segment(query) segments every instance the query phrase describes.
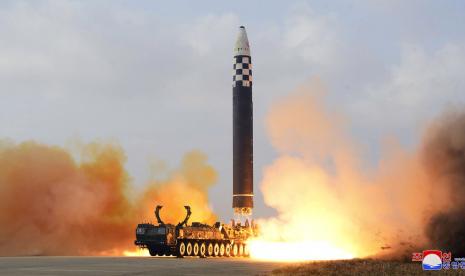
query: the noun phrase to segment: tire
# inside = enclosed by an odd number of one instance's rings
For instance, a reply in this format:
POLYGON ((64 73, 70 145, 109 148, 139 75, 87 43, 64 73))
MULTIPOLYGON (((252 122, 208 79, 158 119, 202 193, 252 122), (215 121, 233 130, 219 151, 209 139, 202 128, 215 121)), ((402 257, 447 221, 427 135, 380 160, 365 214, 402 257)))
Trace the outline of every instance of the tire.
POLYGON ((231 247, 230 243, 226 243, 225 248, 225 255, 226 257, 230 257, 231 255, 231 247))
POLYGON ((192 256, 193 247, 191 242, 188 242, 186 248, 186 256, 192 256))
POLYGON ((213 254, 216 258, 216 256, 219 256, 219 245, 216 241, 214 244, 213 253, 213 254))
POLYGON ((219 247, 219 256, 222 257, 225 255, 225 244, 223 243, 221 243, 219 247))
POLYGON ((207 248, 207 254, 205 255, 209 256, 213 256, 213 243, 208 243, 207 248))
POLYGON ((244 244, 243 247, 243 255, 244 257, 248 257, 250 256, 250 252, 249 247, 247 244, 244 244))
POLYGON ((149 254, 152 256, 156 256, 158 252, 157 251, 156 249, 152 247, 148 247, 149 254))
POLYGON ((231 254, 233 257, 237 257, 238 255, 239 250, 238 245, 239 244, 234 243, 232 246, 232 250, 231 254))
POLYGON ((244 252, 244 248, 243 244, 239 244, 239 251, 238 256, 243 256, 244 252))
POLYGON ((205 257, 206 255, 206 245, 203 241, 200 246, 200 250, 199 251, 200 257, 205 257))
POLYGON ((177 256, 181 258, 185 256, 186 254, 186 244, 183 240, 182 243, 181 241, 177 247, 177 256))
POLYGON ((193 256, 199 256, 199 243, 197 242, 195 242, 193 246, 193 256))

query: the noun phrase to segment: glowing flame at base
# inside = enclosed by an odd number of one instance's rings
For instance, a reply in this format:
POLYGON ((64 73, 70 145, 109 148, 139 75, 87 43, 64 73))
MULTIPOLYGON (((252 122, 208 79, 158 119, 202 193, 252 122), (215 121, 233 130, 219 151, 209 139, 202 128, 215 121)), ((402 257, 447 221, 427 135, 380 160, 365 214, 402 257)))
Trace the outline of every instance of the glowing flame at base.
POLYGON ((131 257, 143 257, 150 256, 150 255, 147 249, 138 249, 134 251, 124 251, 123 254, 124 256, 131 257))
POLYGON ((268 241, 254 240, 249 243, 251 259, 287 262, 316 260, 330 260, 351 259, 355 257, 354 255, 325 241, 314 241, 292 242, 272 242, 268 241))

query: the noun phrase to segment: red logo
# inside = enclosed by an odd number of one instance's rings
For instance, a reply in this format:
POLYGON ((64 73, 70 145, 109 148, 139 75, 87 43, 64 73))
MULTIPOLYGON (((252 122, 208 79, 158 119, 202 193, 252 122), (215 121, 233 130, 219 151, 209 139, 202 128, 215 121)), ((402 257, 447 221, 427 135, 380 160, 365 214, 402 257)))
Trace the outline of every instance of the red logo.
POLYGON ((442 254, 442 258, 443 262, 451 262, 452 260, 451 252, 448 253, 444 252, 442 254))
POLYGON ((413 253, 412 256, 412 261, 419 261, 419 262, 423 261, 423 254, 421 253, 413 253))

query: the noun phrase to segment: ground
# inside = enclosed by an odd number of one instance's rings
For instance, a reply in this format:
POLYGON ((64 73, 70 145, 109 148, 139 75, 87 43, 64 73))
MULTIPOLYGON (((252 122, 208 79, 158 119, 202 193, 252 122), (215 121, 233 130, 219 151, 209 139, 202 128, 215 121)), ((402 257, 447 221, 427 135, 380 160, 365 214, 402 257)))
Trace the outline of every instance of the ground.
MULTIPOLYGON (((193 258, 186 258, 182 259, 158 257, 2 257, 0 261, 0 275, 63 275, 67 276, 80 275, 88 276, 93 275, 111 276, 116 275, 403 275, 425 275, 420 263, 387 261, 366 259, 360 260, 311 262, 296 264, 287 264, 271 262, 263 262, 240 258, 209 258, 205 259, 193 258)), ((448 270, 450 271, 432 272, 427 274, 454 275, 461 273, 465 275, 465 270, 448 270)))
POLYGON ((188 258, 180 259, 168 257, 4 257, 0 259, 0 275, 16 276, 17 275, 58 275, 68 276, 81 275, 85 276, 96 275, 108 276, 121 275, 235 275, 262 275, 269 274, 272 270, 283 266, 283 264, 266 262, 258 262, 243 258, 208 258, 204 259, 196 258, 188 258))
POLYGON ((426 275, 430 274, 449 275, 465 275, 465 270, 447 270, 426 272, 422 270, 421 262, 411 262, 407 261, 403 262, 397 261, 387 261, 368 259, 353 259, 355 260, 337 261, 330 261, 312 262, 290 265, 272 270, 272 275, 390 275, 397 275, 401 276, 408 275, 426 275))

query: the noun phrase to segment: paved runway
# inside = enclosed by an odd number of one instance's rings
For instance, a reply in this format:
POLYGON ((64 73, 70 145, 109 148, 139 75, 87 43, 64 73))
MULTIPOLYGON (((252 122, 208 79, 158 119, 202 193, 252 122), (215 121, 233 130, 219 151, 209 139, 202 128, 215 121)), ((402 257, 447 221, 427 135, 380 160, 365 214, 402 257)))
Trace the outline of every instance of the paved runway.
POLYGON ((204 259, 194 258, 184 258, 184 259, 156 257, 0 257, 0 275, 82 275, 195 275, 261 275, 269 273, 271 270, 284 265, 279 263, 261 262, 248 259, 224 258, 208 258, 204 259))

